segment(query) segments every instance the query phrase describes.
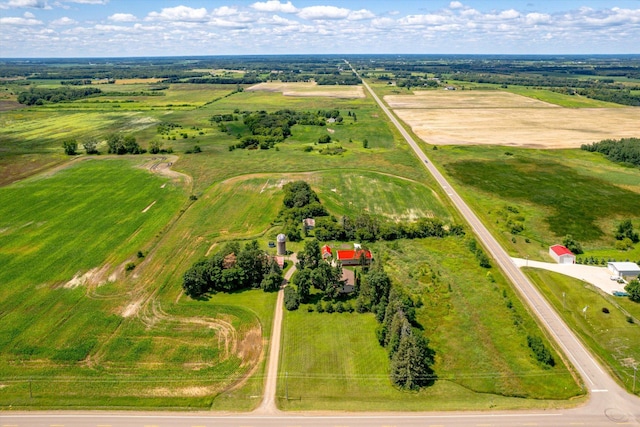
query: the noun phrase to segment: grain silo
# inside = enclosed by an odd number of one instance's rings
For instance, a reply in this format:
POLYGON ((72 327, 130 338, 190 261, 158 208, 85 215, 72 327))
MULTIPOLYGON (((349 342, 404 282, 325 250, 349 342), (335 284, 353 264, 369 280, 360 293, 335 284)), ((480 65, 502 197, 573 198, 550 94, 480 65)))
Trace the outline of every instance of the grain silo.
POLYGON ((282 233, 277 235, 277 254, 280 255, 286 255, 286 235, 282 233))

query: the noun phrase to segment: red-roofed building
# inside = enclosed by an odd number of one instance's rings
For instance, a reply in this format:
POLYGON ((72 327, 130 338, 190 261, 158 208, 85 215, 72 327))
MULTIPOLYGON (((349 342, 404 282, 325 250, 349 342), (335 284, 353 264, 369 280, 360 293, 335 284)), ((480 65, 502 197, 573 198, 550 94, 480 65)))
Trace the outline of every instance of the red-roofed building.
POLYGON ((324 260, 331 259, 332 257, 332 252, 331 248, 328 245, 324 245, 321 249, 321 255, 324 260))
POLYGON ((562 264, 571 264, 575 263, 575 256, 569 249, 562 245, 554 245, 549 248, 549 254, 557 263, 562 264))
POLYGON ((358 249, 360 250, 337 250, 337 260, 340 261, 343 266, 352 266, 361 264, 361 258, 364 257, 365 263, 370 264, 372 260, 372 253, 368 250, 358 249))

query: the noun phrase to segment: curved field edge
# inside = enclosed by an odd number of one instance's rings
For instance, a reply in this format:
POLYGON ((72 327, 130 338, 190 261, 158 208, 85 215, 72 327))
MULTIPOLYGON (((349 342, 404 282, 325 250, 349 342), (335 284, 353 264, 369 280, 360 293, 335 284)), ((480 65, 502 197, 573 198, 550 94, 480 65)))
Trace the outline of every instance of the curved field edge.
POLYGON ((3 270, 6 281, 1 290, 3 294, 0 333, 3 363, 0 369, 0 407, 57 408, 141 407, 210 408, 215 398, 223 392, 242 392, 249 409, 262 385, 245 381, 262 363, 264 356, 263 327, 268 338, 275 295, 252 291, 236 295, 220 295, 204 305, 185 299, 162 300, 163 290, 172 284, 174 269, 161 259, 164 251, 175 258, 176 252, 167 245, 181 221, 176 221, 187 195, 169 181, 134 167, 139 161, 100 159, 73 165, 52 175, 37 177, 0 189, 6 201, 2 227, 3 253, 9 262, 37 266, 31 269, 15 268, 3 270), (125 273, 124 260, 137 264, 133 270, 125 273), (96 266, 101 267, 90 276, 82 273, 96 266), (135 257, 139 249, 145 258, 135 257))

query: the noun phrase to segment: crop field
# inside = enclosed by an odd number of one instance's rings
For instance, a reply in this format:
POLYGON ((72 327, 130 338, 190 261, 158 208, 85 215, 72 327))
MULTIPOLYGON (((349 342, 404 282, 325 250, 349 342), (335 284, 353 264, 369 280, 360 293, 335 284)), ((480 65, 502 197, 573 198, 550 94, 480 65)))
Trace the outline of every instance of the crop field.
POLYGON ((543 368, 532 357, 526 343, 527 334, 540 334, 538 327, 501 276, 494 271, 494 282, 485 276, 487 271, 477 266, 461 238, 447 238, 377 244, 373 247, 396 283, 406 289, 422 306, 418 310, 418 320, 436 353, 435 373, 439 376, 434 386, 428 387, 417 393, 404 393, 392 387, 388 374, 388 357, 375 338, 376 321, 372 314, 308 312, 304 303, 296 312, 285 312, 284 339, 278 395, 286 397, 279 402, 285 410, 410 410, 543 408, 558 405, 553 399, 568 399, 583 393, 555 352, 556 367, 543 368))
MULTIPOLYGON (((442 165, 444 170, 458 185, 458 189, 488 226, 493 228, 507 250, 520 256, 528 256, 547 261, 548 246, 559 243, 567 233, 582 243, 587 255, 593 250, 612 249, 615 243, 613 232, 617 223, 624 219, 640 220, 640 171, 635 168, 626 168, 604 159, 601 155, 582 151, 547 151, 493 147, 443 147, 430 153, 442 165), (518 215, 523 217, 524 229, 519 235, 512 235, 508 226, 509 216, 505 206, 512 206, 519 210, 518 215), (571 191, 566 191, 565 183, 569 183, 571 191), (524 243, 525 238, 530 239, 531 243, 524 243)), ((622 261, 630 256, 626 251, 611 251, 612 257, 622 261)))
POLYGON ((210 304, 179 298, 181 258, 191 263, 189 246, 195 243, 187 239, 187 250, 179 255, 166 241, 182 239, 166 229, 185 202, 185 193, 165 178, 159 178, 125 160, 97 159, 83 161, 50 175, 36 177, 0 189, 2 199, 0 231, 0 261, 4 267, 0 273, 0 310, 2 321, 0 325, 0 406, 27 407, 146 407, 209 407, 223 391, 234 390, 221 397, 220 406, 230 397, 237 407, 250 407, 257 403, 249 398, 261 389, 263 383, 246 377, 263 365, 264 339, 268 339, 275 295, 256 291, 217 296, 210 304), (134 271, 125 270, 125 263, 134 263, 134 271), (135 256, 139 250, 145 257, 135 256))
POLYGON ((621 108, 559 108, 554 105, 523 96, 495 91, 422 91, 412 95, 391 95, 384 98, 397 115, 410 126, 414 133, 429 144, 440 145, 499 145, 535 148, 576 148, 583 144, 609 138, 634 137, 637 132, 638 109, 633 107, 621 108))
POLYGON ((314 83, 294 82, 289 82, 285 83, 279 82, 270 82, 266 83, 261 83, 250 87, 245 90, 250 91, 281 92, 284 96, 303 97, 319 97, 342 98, 350 99, 353 98, 365 98, 364 90, 362 86, 346 85, 318 85, 314 83))
POLYGON ((626 298, 618 298, 604 294, 590 285, 576 279, 548 271, 527 268, 527 273, 571 328, 578 333, 584 343, 604 362, 627 389, 631 392, 633 377, 633 368, 640 360, 640 307, 626 298), (588 305, 586 314, 581 310, 588 305), (633 324, 627 320, 632 317, 633 324), (604 313, 605 308, 610 311, 604 313))

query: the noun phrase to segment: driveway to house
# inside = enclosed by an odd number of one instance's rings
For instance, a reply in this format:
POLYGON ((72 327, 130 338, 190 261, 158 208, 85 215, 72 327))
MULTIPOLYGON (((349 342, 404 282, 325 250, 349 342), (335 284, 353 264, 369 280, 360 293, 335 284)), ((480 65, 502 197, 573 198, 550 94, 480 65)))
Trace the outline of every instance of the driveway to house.
POLYGON ((519 258, 512 258, 515 265, 521 268, 526 267, 538 268, 563 274, 583 281, 592 284, 608 294, 612 295, 614 291, 624 291, 625 284, 618 283, 617 281, 611 279, 612 273, 605 267, 575 264, 560 264, 536 261, 519 258))

